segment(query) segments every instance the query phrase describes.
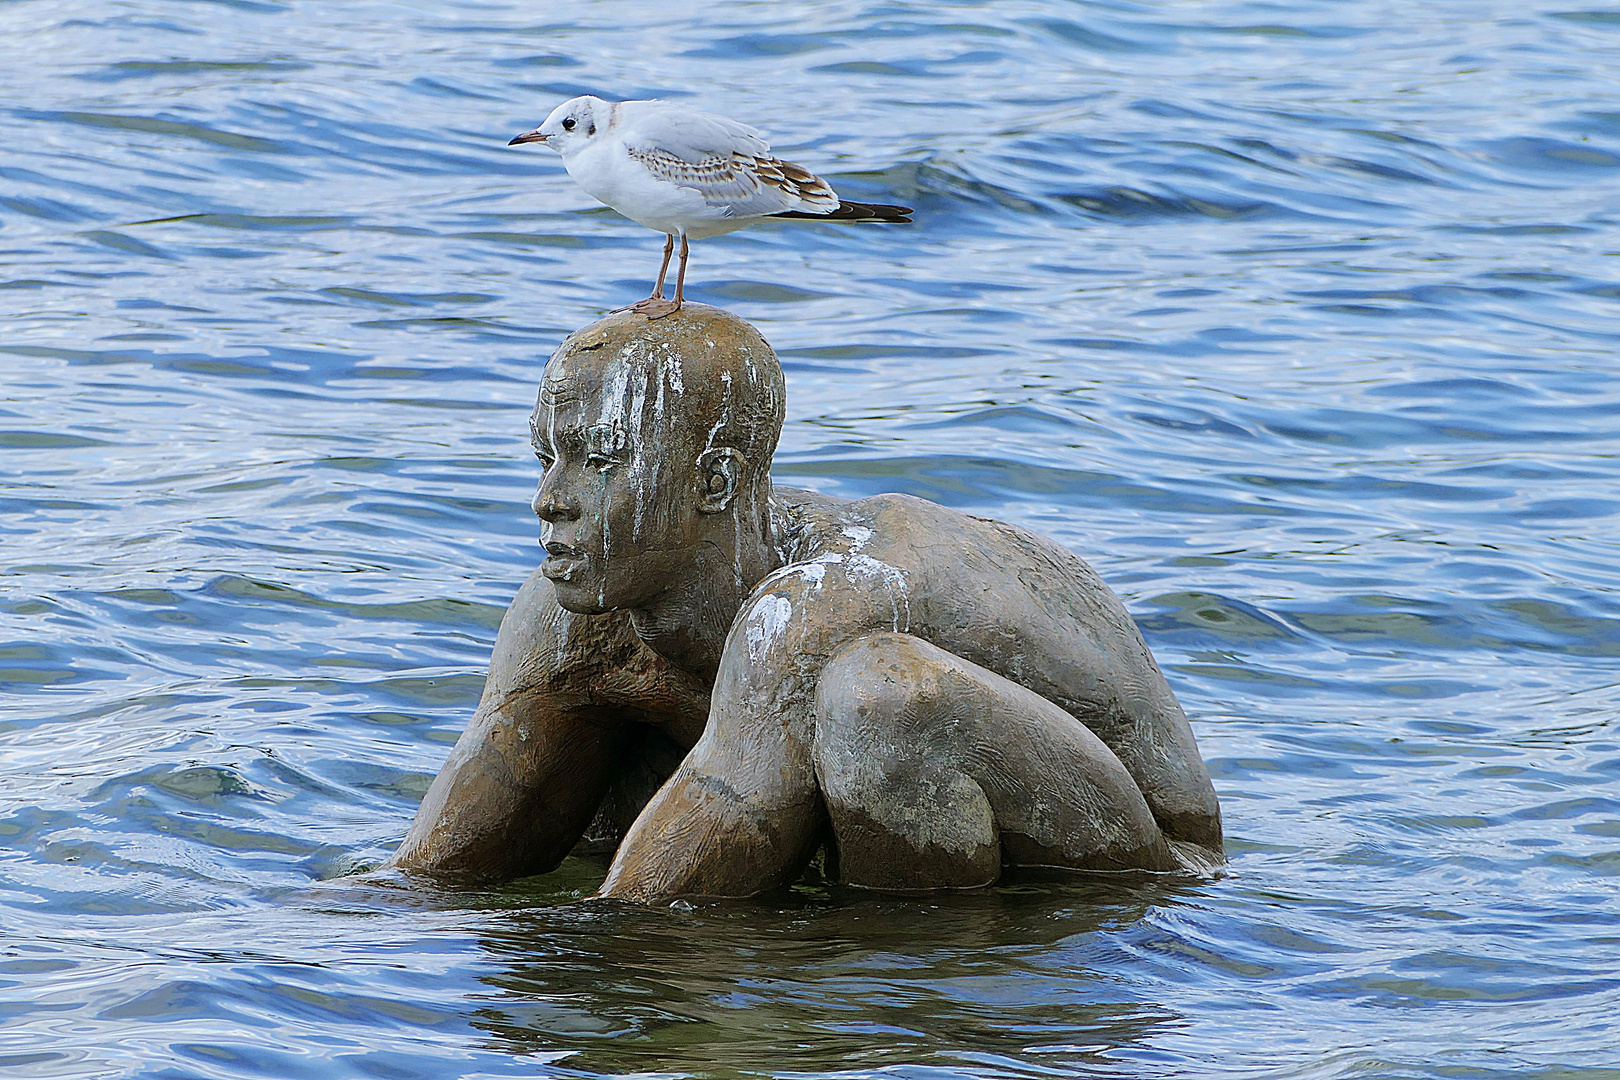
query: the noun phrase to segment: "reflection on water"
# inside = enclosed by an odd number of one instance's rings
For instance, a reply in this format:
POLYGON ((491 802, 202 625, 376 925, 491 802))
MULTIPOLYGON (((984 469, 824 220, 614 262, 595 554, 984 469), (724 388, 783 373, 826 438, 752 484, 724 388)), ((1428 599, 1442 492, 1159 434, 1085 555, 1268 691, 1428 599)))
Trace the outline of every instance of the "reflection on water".
POLYGON ((1620 381, 1617 377, 1620 20, 1591 4, 1067 3, 605 5, 228 2, 169 5, 39 0, 0 6, 0 1000, 0 1067, 22 1076, 906 1076, 1616 1077, 1620 1054, 1620 673, 1620 381), (599 862, 480 894, 325 883, 386 857, 475 703, 500 614, 537 556, 526 420, 543 359, 567 332, 644 293, 661 241, 590 202, 549 155, 504 146, 566 96, 679 97, 757 125, 848 197, 917 206, 906 229, 764 226, 699 246, 689 293, 750 318, 782 354, 791 396, 777 479, 851 497, 899 490, 1032 527, 1077 549, 1125 596, 1192 719, 1224 803, 1231 873, 1195 887, 1126 879, 1022 879, 983 893, 901 901, 812 884, 767 900, 662 912, 573 904, 601 879, 599 862))
POLYGON ((783 902, 724 903, 672 914, 623 909, 533 908, 522 910, 479 940, 505 968, 483 980, 503 992, 478 1011, 474 1024, 520 1052, 576 1050, 569 1067, 614 1076, 676 1062, 700 1062, 716 1072, 877 1070, 926 1059, 946 1068, 1020 1070, 1019 1060, 1033 1053, 1072 1067, 1102 1066, 1140 1049, 1147 1035, 1175 1029, 1182 1018, 1156 1004, 1136 1000, 1093 968, 1110 930, 1116 934, 1190 890, 1136 879, 1125 881, 1021 881, 983 892, 926 901, 887 899, 845 890, 801 888, 783 902))

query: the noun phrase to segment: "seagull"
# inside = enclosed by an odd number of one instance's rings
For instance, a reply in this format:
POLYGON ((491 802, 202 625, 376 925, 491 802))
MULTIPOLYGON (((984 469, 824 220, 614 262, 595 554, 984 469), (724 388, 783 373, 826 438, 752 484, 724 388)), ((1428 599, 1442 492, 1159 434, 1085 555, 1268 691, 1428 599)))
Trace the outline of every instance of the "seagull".
POLYGON ((657 320, 681 309, 690 238, 721 235, 772 217, 850 222, 910 222, 909 207, 843 202, 826 181, 797 165, 772 155, 762 132, 745 124, 657 99, 615 102, 588 95, 574 98, 557 107, 539 127, 515 136, 508 145, 542 142, 559 152, 570 177, 591 196, 632 220, 667 235, 661 267, 651 296, 627 308, 657 320), (673 301, 662 295, 676 236, 680 238, 680 262, 673 301))

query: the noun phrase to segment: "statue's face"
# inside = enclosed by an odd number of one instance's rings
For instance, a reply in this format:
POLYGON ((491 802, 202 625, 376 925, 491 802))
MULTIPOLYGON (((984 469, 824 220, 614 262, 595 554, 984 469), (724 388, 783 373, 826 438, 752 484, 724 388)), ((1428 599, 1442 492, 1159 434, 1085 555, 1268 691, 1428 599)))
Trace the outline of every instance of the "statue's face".
POLYGON ((604 369, 576 371, 556 359, 548 367, 532 426, 535 450, 545 469, 533 506, 542 523, 541 541, 548 555, 541 568, 564 609, 586 613, 644 607, 690 571, 697 514, 692 481, 693 465, 675 408, 665 411, 666 397, 644 371, 617 362, 604 369))

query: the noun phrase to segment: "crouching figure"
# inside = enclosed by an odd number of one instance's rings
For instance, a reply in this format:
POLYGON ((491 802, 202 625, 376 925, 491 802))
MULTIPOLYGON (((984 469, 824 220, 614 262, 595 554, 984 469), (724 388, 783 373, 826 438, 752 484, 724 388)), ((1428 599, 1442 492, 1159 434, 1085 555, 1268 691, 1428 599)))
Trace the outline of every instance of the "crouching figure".
POLYGON ((1005 865, 1203 873, 1223 860, 1219 806, 1186 718, 1122 603, 1086 564, 1060 545, 1025 530, 899 494, 849 501, 771 484, 770 465, 784 417, 784 375, 771 349, 748 323, 717 309, 691 304, 664 321, 615 314, 568 337, 548 362, 531 428, 544 473, 534 503, 547 556, 516 597, 501 625, 482 701, 389 865, 410 873, 489 881, 548 871, 581 845, 616 851, 600 895, 652 903, 680 896, 746 896, 793 882, 823 846, 831 873, 850 884, 900 890, 976 887, 996 881, 1005 865))

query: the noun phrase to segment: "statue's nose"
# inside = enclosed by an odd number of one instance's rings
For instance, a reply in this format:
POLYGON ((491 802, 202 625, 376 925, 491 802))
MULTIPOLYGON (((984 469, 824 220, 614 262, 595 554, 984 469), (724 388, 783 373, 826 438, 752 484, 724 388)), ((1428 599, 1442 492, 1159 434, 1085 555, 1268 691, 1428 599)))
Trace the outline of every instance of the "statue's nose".
POLYGON ((572 500, 560 495, 554 487, 543 482, 538 489, 532 504, 533 511, 541 520, 549 523, 562 519, 571 519, 578 516, 577 507, 572 500))

